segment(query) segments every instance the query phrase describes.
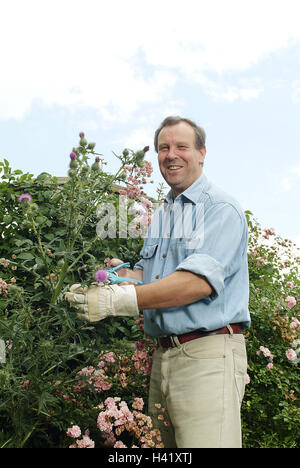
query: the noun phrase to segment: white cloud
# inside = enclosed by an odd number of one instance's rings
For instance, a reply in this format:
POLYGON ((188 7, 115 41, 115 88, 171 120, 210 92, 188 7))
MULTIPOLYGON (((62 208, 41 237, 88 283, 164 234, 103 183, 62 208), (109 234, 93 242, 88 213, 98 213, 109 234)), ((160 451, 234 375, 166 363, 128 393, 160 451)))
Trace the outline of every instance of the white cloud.
POLYGON ((126 121, 144 106, 165 106, 168 100, 174 101, 173 91, 178 79, 198 83, 215 99, 231 102, 237 99, 250 100, 258 97, 262 90, 261 86, 218 86, 206 76, 210 73, 234 72, 247 69, 277 50, 287 47, 300 39, 299 17, 300 5, 298 0, 263 0, 225 0, 188 0, 183 4, 178 0, 153 0, 148 3, 139 0, 103 2, 96 0, 87 0, 83 3, 78 0, 26 0, 10 0, 1 6, 2 22, 0 32, 2 72, 0 76, 0 119, 23 118, 36 100, 47 106, 58 105, 73 109, 85 107, 96 109, 105 120, 116 119, 126 121))

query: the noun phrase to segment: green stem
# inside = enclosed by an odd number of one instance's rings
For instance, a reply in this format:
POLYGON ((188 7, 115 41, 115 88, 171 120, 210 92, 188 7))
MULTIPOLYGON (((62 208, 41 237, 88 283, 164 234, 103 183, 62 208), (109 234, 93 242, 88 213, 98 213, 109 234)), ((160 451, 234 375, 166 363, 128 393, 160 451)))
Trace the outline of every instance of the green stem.
POLYGON ((22 448, 25 444, 29 438, 36 428, 36 427, 38 423, 36 422, 32 428, 25 437, 21 443, 20 447, 18 448, 22 448))
POLYGON ((30 214, 31 222, 32 222, 32 226, 38 242, 38 245, 40 253, 48 274, 51 287, 52 291, 54 291, 54 286, 50 272, 49 267, 45 253, 41 242, 40 235, 36 227, 32 214, 30 214))
POLYGON ((12 437, 6 441, 0 448, 1 449, 5 447, 12 439, 12 437))

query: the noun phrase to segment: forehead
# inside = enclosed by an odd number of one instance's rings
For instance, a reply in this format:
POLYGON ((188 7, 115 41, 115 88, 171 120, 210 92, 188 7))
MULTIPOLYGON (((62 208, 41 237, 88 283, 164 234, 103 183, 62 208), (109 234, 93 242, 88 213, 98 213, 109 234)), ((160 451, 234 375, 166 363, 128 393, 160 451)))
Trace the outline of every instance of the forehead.
POLYGON ((164 127, 160 132, 158 136, 158 144, 174 142, 184 142, 193 144, 195 141, 195 135, 194 130, 187 122, 181 122, 177 124, 164 127))

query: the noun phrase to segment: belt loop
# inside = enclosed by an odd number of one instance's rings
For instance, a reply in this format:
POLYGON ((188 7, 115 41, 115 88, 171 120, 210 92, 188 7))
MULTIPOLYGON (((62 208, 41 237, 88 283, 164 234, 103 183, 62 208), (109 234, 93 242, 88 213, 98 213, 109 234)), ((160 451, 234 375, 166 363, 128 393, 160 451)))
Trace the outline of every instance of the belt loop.
POLYGON ((172 347, 180 347, 181 345, 177 336, 175 335, 171 335, 170 338, 172 345, 172 347))
POLYGON ((232 327, 231 328, 230 324, 229 324, 226 326, 229 331, 229 334, 232 335, 234 334, 232 327))

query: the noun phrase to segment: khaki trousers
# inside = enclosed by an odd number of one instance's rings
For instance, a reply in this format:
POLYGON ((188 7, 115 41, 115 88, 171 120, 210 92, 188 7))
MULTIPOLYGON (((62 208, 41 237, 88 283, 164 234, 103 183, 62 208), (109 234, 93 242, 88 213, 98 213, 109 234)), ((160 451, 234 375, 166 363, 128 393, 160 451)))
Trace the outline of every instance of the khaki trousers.
POLYGON ((245 380, 247 369, 247 358, 244 338, 242 334, 223 335, 213 335, 196 339, 169 349, 164 349, 160 347, 154 352, 149 395, 149 413, 153 419, 154 426, 161 431, 162 439, 166 448, 242 448, 240 408, 245 388, 245 380), (159 405, 167 411, 162 412, 159 405))

